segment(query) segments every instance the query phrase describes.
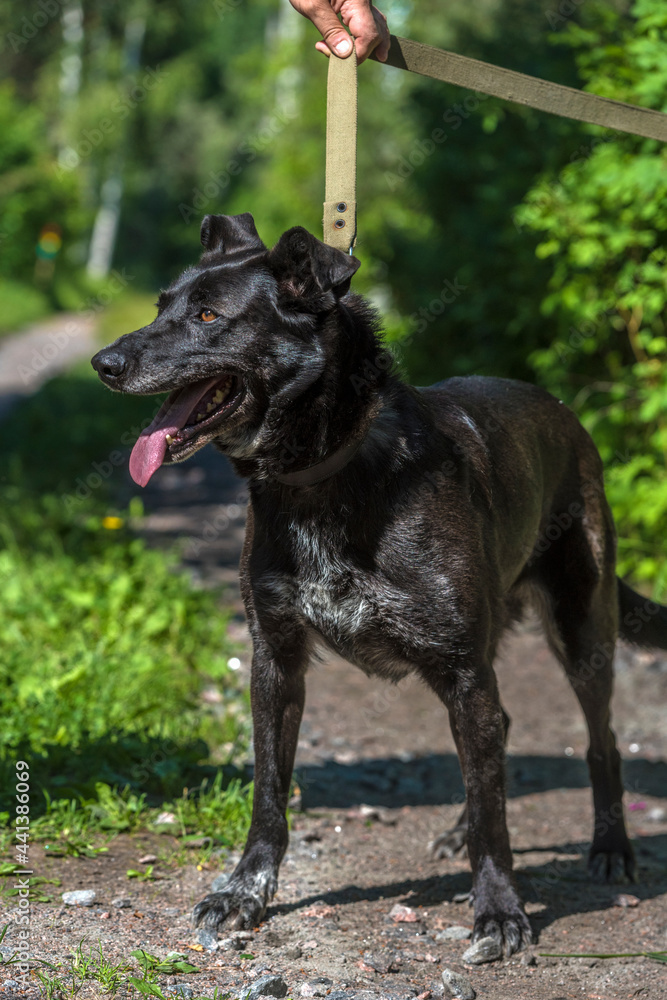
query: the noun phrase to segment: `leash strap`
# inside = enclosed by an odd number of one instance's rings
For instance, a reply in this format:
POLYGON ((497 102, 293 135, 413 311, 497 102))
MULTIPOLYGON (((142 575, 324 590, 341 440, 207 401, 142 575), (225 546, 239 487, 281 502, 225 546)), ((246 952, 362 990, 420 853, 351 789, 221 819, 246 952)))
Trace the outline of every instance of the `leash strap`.
POLYGON ((353 52, 345 59, 333 55, 329 56, 327 95, 326 166, 323 229, 324 243, 351 254, 356 241, 356 151, 357 129, 357 58, 353 43, 353 52))
MULTIPOLYGON (((661 141, 667 143, 667 114, 603 97, 497 66, 428 45, 392 35, 390 52, 384 65, 389 65, 553 114, 661 141)), ((329 62, 343 62, 335 58, 329 62)))

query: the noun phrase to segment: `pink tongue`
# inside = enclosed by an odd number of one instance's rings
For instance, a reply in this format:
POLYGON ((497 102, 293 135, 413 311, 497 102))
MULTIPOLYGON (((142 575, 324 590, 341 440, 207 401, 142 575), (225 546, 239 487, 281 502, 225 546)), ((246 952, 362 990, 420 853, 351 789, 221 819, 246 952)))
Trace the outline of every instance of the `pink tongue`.
POLYGON ((129 469, 132 478, 140 487, 145 487, 154 473, 162 465, 167 447, 166 436, 173 435, 184 426, 197 403, 221 377, 198 382, 173 392, 165 401, 153 421, 142 433, 135 444, 130 456, 129 469))

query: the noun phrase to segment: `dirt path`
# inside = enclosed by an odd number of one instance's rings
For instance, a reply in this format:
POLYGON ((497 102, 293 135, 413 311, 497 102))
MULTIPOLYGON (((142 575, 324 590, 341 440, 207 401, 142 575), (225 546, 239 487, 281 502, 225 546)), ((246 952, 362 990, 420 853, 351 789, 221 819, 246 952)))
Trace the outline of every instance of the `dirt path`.
MULTIPOLYGON (((262 927, 244 939, 221 931, 216 950, 202 949, 189 925, 189 909, 208 889, 216 871, 166 862, 174 846, 168 837, 117 838, 109 854, 96 859, 36 860, 40 875, 56 870, 65 890, 92 888, 98 896, 90 909, 45 905, 33 907, 34 955, 60 961, 84 937, 92 945, 101 940, 106 956, 120 961, 138 946, 161 955, 173 949, 187 952, 201 973, 163 978, 169 989, 177 982, 211 998, 216 987, 237 996, 264 975, 282 976, 291 996, 409 998, 443 995, 442 969, 462 973, 480 997, 492 1000, 561 1000, 565 998, 667 998, 667 967, 647 958, 581 959, 541 957, 542 952, 641 952, 667 949, 667 660, 621 651, 614 707, 616 731, 624 760, 629 824, 639 862, 640 882, 628 888, 593 886, 586 877, 584 857, 591 834, 591 805, 585 765, 586 739, 582 717, 570 689, 536 629, 529 624, 506 642, 498 667, 502 699, 513 719, 509 745, 509 822, 519 883, 538 939, 530 954, 472 968, 461 961, 467 942, 446 937, 447 927, 473 925, 469 905, 456 899, 471 888, 466 859, 432 861, 427 843, 453 822, 460 808, 462 785, 445 714, 431 694, 412 678, 393 688, 370 680, 339 659, 312 668, 296 767, 304 813, 296 813, 279 892, 262 927), (148 849, 164 859, 157 867, 165 879, 155 883, 128 883, 125 873, 148 849), (397 903, 411 908, 410 921, 395 921, 390 914, 397 903), (116 897, 130 898, 126 909, 112 905, 116 897)), ((239 613, 233 625, 236 637, 245 635, 235 579, 244 520, 244 488, 221 458, 207 449, 189 463, 159 472, 143 495, 148 514, 143 530, 157 545, 172 537, 184 538, 184 560, 200 582, 226 582, 239 613)))
POLYGON ((44 382, 80 359, 89 358, 96 349, 94 319, 89 315, 73 313, 59 313, 32 325, 20 332, 0 339, 0 420, 5 417, 15 402, 37 390, 44 382))

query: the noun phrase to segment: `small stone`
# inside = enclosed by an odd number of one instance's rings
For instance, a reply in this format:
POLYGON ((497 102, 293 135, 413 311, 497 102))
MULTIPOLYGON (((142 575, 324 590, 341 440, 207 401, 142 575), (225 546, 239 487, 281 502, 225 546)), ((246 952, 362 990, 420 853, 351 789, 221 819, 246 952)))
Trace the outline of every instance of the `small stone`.
POLYGON ((254 938, 253 932, 249 931, 237 931, 230 938, 231 947, 237 951, 243 951, 247 950, 248 943, 254 938))
POLYGON ((2 988, 7 989, 15 989, 19 988, 19 982, 11 979, 7 979, 2 984, 2 988))
POLYGON ((480 939, 463 953, 462 959, 465 963, 476 965, 496 960, 502 957, 502 945, 494 938, 489 936, 480 939))
POLYGON ((65 905, 89 907, 93 905, 96 895, 95 890, 77 890, 62 893, 62 898, 65 905))
POLYGON ((215 951, 218 949, 219 945, 217 934, 207 928, 200 928, 197 932, 197 942, 203 946, 206 950, 215 951))
POLYGON ((173 996, 179 996, 185 998, 185 1000, 190 1000, 194 995, 194 990, 189 984, 178 984, 169 988, 169 994, 173 996))
POLYGON ((329 988, 333 985, 333 981, 325 977, 317 977, 303 983, 300 989, 300 995, 303 997, 322 997, 326 996, 329 988))
POLYGON ((452 997, 458 1000, 475 1000, 476 992, 468 979, 464 976, 448 968, 442 969, 442 977, 445 995, 447 997, 452 997))
POLYGON ((631 894, 622 893, 614 897, 613 901, 613 905, 625 908, 633 908, 638 906, 640 902, 639 898, 631 894))
POLYGON ((410 907, 399 904, 395 904, 389 912, 389 918, 396 923, 411 923, 416 922, 420 919, 416 912, 410 907))
POLYGON ((329 916, 335 915, 337 911, 334 907, 319 901, 318 901, 301 913, 301 917, 314 917, 319 919, 329 916))
POLYGON ((155 825, 169 825, 176 824, 177 820, 176 815, 172 812, 162 811, 157 817, 155 821, 155 825))
POLYGON ((356 966, 362 971, 368 973, 374 972, 376 971, 373 966, 370 965, 362 959, 360 959, 356 962, 356 966))
POLYGON ((400 956, 392 952, 386 951, 379 951, 374 953, 365 952, 363 958, 363 963, 372 970, 384 975, 399 971, 401 963, 400 956))
POLYGON ((522 955, 520 961, 520 965, 527 967, 534 967, 538 965, 537 960, 534 954, 526 952, 522 955))
POLYGON ((453 896, 452 901, 454 903, 462 903, 470 901, 470 892, 464 892, 462 893, 458 893, 453 896))
POLYGON ((127 908, 131 908, 133 904, 131 899, 126 897, 118 897, 112 900, 112 906, 119 909, 127 908))
POLYGON ((287 959, 295 960, 301 958, 303 954, 302 948, 297 945, 286 947, 284 954, 287 959))
POLYGON ((163 911, 162 911, 164 916, 177 916, 181 914, 181 908, 177 907, 165 907, 163 911))
POLYGON ((240 995, 241 1000, 255 1000, 262 996, 267 996, 279 998, 285 997, 288 991, 288 987, 285 981, 281 976, 275 975, 265 975, 257 979, 248 990, 242 991, 240 995))
POLYGON ((213 880, 211 887, 211 892, 218 892, 222 890, 227 884, 231 878, 231 874, 227 873, 222 873, 213 880))
POLYGON ((138 859, 138 864, 154 864, 157 860, 157 855, 148 853, 144 855, 138 859))
POLYGON ((436 934, 434 940, 437 942, 441 942, 455 940, 466 940, 471 937, 472 931, 467 927, 460 925, 453 925, 442 930, 436 934))
POLYGON ((659 823, 667 821, 667 810, 661 807, 653 807, 648 812, 646 817, 647 821, 659 823))
POLYGON ((261 936, 262 943, 269 947, 273 948, 281 946, 283 943, 283 939, 274 930, 264 930, 261 936))

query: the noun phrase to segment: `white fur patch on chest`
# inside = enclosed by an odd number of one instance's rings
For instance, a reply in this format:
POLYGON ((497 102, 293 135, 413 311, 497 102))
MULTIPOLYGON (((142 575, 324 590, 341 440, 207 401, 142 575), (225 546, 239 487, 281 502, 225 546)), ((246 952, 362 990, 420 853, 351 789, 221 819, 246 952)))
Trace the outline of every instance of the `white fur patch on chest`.
POLYGON ((339 556, 324 544, 317 533, 309 531, 299 524, 293 524, 291 534, 292 548, 297 570, 294 574, 281 573, 264 574, 259 582, 263 590, 269 590, 275 601, 276 597, 284 608, 296 611, 328 640, 338 643, 352 637, 366 624, 371 624, 373 608, 368 595, 364 593, 352 565, 342 562, 339 556))
POLYGON ((264 599, 268 597, 275 609, 286 614, 298 613, 326 644, 366 672, 397 680, 412 669, 396 643, 396 622, 408 608, 409 595, 389 586, 387 581, 358 569, 352 562, 345 562, 318 538, 298 527, 293 535, 294 553, 298 566, 294 574, 282 572, 264 573, 256 583, 264 599))

